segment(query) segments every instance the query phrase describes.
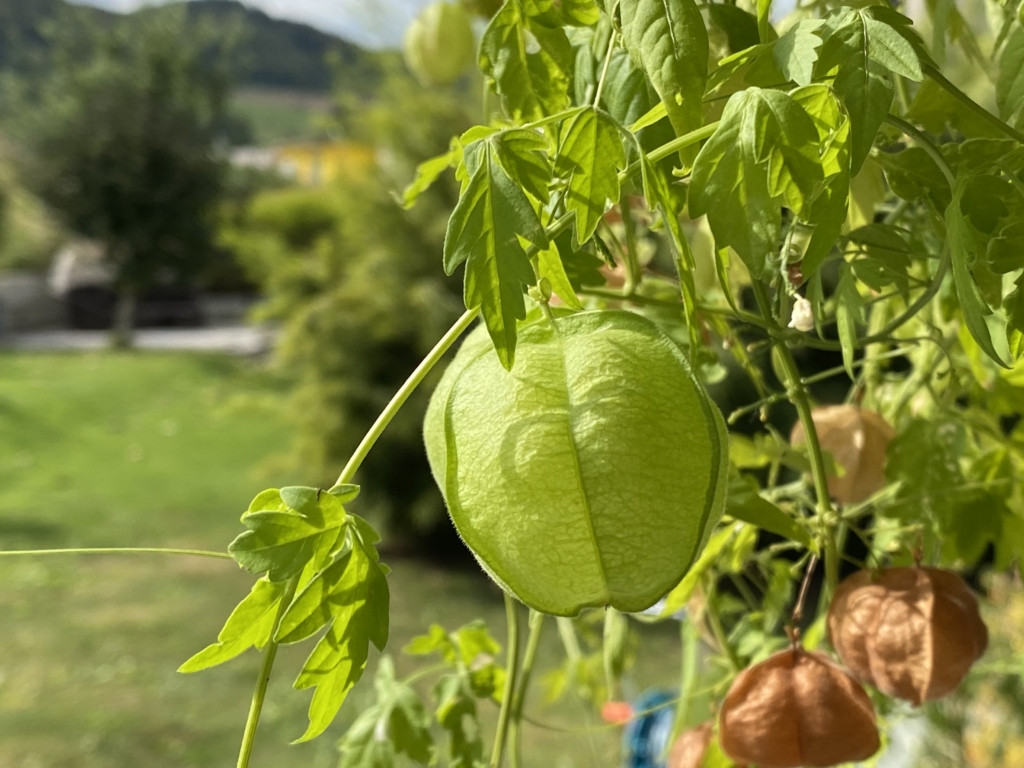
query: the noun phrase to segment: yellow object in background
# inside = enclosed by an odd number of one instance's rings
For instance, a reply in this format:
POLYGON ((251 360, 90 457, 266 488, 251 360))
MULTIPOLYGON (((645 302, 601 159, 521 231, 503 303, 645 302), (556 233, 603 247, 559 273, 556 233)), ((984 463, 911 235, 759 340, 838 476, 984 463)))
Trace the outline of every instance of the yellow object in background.
POLYGON ((372 147, 351 142, 337 141, 332 142, 285 145, 274 149, 276 164, 284 173, 292 177, 297 183, 308 186, 319 186, 347 178, 364 175, 375 166, 375 154, 372 147))

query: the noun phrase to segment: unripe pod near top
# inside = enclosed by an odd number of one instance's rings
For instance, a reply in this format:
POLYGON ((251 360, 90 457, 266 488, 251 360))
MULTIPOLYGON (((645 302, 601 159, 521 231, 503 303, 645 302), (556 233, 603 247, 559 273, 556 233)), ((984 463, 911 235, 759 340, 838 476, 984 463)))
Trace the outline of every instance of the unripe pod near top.
POLYGON ((956 688, 987 647, 987 630, 980 616, 977 601, 965 583, 955 573, 933 568, 911 567, 858 572, 843 581, 837 590, 828 615, 828 628, 832 643, 844 662, 858 678, 872 684, 885 694, 909 701, 916 705, 945 696, 956 688))
POLYGON ((792 649, 776 654, 765 661, 741 672, 728 692, 720 713, 720 740, 724 752, 736 762, 756 764, 760 768, 817 768, 866 759, 879 749, 880 743, 872 704, 864 689, 842 669, 820 654, 792 649))
POLYGON ((473 64, 475 57, 475 41, 469 15, 461 4, 438 0, 425 8, 406 30, 403 47, 406 64, 420 82, 426 85, 442 85, 454 81, 473 64))
POLYGON ((458 531, 491 576, 518 599, 539 611, 557 615, 575 615, 585 606, 611 606, 628 613, 648 608, 681 580, 723 513, 728 464, 727 437, 722 417, 692 373, 680 348, 652 322, 630 312, 583 312, 521 325, 514 368, 504 370, 483 327, 466 340, 434 393, 423 427, 431 467, 458 531))
MULTIPOLYGON (((846 471, 842 476, 828 477, 829 494, 837 501, 845 504, 860 503, 885 486, 884 467, 888 445, 895 436, 895 431, 879 414, 852 404, 816 407, 812 415, 822 449, 831 453, 836 463, 846 471)), ((802 425, 798 422, 791 433, 791 444, 798 445, 807 441, 802 425)))

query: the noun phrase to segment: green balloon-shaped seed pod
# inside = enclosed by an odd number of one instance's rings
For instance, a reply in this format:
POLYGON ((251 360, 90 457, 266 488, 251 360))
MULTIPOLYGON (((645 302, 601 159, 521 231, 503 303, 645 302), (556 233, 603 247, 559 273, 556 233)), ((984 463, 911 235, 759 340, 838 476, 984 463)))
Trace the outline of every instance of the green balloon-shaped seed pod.
POLYGON ((515 365, 510 372, 503 369, 482 325, 466 339, 433 395, 425 418, 425 439, 431 467, 459 533, 491 577, 526 605, 548 614, 573 616, 585 607, 611 606, 628 613, 647 609, 679 582, 702 549, 724 509, 728 468, 728 441, 723 418, 692 372, 682 351, 660 328, 638 315, 621 311, 590 311, 526 324, 520 328, 515 365))
POLYGON ((441 0, 427 5, 406 30, 403 42, 403 53, 408 67, 423 85, 443 85, 454 81, 475 62, 476 46, 469 15, 462 5, 441 0))

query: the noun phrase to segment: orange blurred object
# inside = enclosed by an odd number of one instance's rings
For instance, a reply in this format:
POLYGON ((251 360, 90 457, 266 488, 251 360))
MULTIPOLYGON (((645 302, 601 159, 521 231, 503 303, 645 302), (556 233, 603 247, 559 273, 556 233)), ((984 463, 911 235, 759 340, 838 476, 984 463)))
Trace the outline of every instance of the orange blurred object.
POLYGON ((601 713, 602 718, 606 723, 621 725, 629 721, 633 715, 633 708, 629 703, 620 701, 608 701, 602 706, 601 713))

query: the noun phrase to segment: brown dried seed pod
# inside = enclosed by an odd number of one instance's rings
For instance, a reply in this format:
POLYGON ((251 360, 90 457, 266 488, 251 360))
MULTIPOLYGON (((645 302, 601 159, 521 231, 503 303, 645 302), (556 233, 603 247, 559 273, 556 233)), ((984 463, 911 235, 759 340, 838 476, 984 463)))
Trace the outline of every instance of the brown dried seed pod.
POLYGON ((822 655, 791 648, 745 670, 737 677, 725 699, 720 716, 720 739, 724 752, 736 762, 756 764, 762 768, 819 768, 868 758, 879 749, 880 743, 872 704, 863 688, 846 672, 822 655))
POLYGON ((709 723, 705 723, 699 726, 682 732, 673 744, 668 761, 668 768, 701 768, 706 751, 713 737, 713 726, 709 723))
MULTIPOLYGON (((888 445, 895 436, 895 431, 878 413, 850 404, 815 408, 812 415, 822 448, 832 454, 836 463, 843 467, 845 474, 828 478, 830 496, 844 504, 857 503, 866 499, 886 485, 884 469, 888 445)), ((802 425, 799 421, 792 430, 790 444, 798 445, 807 441, 802 425)))
POLYGON ((859 571, 842 582, 835 595, 828 615, 828 630, 833 645, 844 662, 859 679, 872 684, 885 694, 917 704, 946 696, 960 684, 973 664, 986 650, 988 639, 987 629, 980 616, 977 600, 960 577, 949 571, 923 567, 903 567, 874 571, 859 571))
MULTIPOLYGON (((714 736, 712 723, 705 723, 682 732, 673 744, 667 764, 667 768, 704 768, 704 761, 714 736)), ((736 768, 746 768, 746 766, 729 763, 736 768)))

